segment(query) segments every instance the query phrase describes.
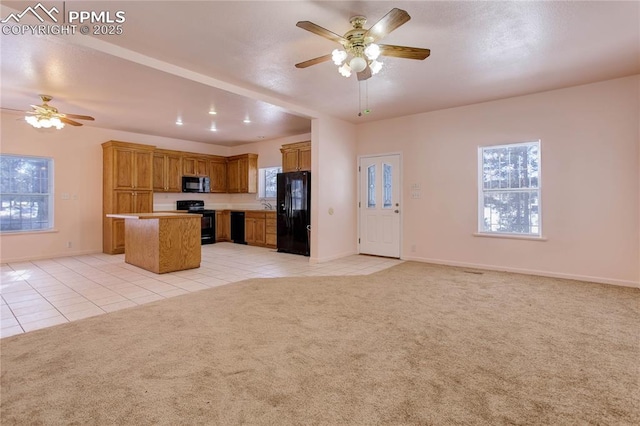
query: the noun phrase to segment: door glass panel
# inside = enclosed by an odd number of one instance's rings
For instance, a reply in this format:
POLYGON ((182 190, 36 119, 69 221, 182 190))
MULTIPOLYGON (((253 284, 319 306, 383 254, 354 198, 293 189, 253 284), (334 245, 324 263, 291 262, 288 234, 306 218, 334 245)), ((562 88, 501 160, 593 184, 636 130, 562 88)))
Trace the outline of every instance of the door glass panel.
POLYGON ((383 208, 392 208, 392 166, 388 164, 383 164, 383 208))
POLYGON ((371 164, 368 168, 368 199, 367 208, 376 208, 376 187, 375 182, 376 166, 371 164))

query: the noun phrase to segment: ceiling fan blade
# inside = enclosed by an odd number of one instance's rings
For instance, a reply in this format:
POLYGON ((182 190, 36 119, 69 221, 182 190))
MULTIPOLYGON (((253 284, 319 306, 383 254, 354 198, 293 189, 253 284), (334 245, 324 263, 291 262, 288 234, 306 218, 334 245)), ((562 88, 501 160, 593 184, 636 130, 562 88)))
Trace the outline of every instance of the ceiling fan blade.
POLYGON ((373 41, 379 40, 391 32, 411 19, 410 15, 402 9, 394 8, 369 29, 365 34, 365 38, 371 37, 373 41))
POLYGON ((386 45, 380 44, 380 54, 384 56, 396 57, 403 58, 411 59, 422 60, 426 59, 430 54, 430 49, 418 48, 403 46, 390 45, 386 45))
POLYGON ((82 126, 82 123, 77 122, 69 119, 65 117, 59 117, 60 121, 66 124, 68 124, 74 126, 82 126))
POLYGON ((85 115, 81 115, 75 114, 64 113, 63 116, 69 118, 85 120, 89 120, 93 121, 95 120, 94 117, 89 116, 85 115))
POLYGON ((348 42, 345 38, 335 33, 317 25, 309 21, 300 21, 295 25, 301 28, 328 39, 339 43, 344 44, 348 42))
POLYGON ((323 56, 312 59, 299 63, 294 66, 297 68, 304 68, 320 63, 327 61, 333 56, 330 54, 328 54, 323 56))
POLYGON ((6 111, 10 111, 24 113, 32 113, 29 111, 27 111, 16 109, 1 107, 0 108, 0 109, 6 111))
POLYGON ((359 81, 363 81, 369 79, 372 75, 371 69, 368 65, 363 71, 357 73, 357 78, 359 81))

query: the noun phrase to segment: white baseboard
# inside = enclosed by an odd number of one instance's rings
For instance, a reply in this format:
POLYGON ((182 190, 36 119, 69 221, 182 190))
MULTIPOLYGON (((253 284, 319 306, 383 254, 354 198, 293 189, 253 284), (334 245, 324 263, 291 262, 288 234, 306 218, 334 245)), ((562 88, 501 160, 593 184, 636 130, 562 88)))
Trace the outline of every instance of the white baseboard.
POLYGON ((322 263, 354 255, 359 254, 355 251, 351 251, 335 255, 321 258, 314 257, 310 257, 309 262, 309 263, 313 264, 322 263))
POLYGON ((77 251, 62 253, 45 255, 37 256, 31 256, 19 258, 11 258, 7 259, 0 257, 0 263, 16 263, 34 261, 50 259, 66 257, 81 256, 83 255, 98 254, 103 252, 100 250, 86 250, 82 251, 77 251))
POLYGON ((492 265, 477 264, 464 262, 450 261, 438 259, 433 259, 410 256, 403 256, 402 260, 422 262, 451 266, 464 267, 487 270, 517 273, 523 274, 575 280, 629 287, 640 288, 640 282, 599 277, 562 273, 547 271, 516 268, 492 265))

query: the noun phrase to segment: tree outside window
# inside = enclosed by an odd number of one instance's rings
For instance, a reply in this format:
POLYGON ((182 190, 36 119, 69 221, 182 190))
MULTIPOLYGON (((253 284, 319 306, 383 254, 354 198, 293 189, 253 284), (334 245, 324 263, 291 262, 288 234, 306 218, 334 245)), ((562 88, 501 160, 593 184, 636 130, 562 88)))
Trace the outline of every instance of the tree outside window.
POLYGON ((0 232, 12 232, 53 229, 53 204, 52 200, 53 170, 53 160, 48 158, 8 155, 0 155, 0 232))
POLYGON ((480 176, 479 195, 479 233, 510 234, 537 236, 541 236, 540 185, 540 141, 513 144, 479 148, 479 172, 480 176))
POLYGON ((259 168, 259 183, 258 198, 265 199, 275 199, 277 196, 277 174, 282 172, 282 167, 271 167, 267 168, 259 168))

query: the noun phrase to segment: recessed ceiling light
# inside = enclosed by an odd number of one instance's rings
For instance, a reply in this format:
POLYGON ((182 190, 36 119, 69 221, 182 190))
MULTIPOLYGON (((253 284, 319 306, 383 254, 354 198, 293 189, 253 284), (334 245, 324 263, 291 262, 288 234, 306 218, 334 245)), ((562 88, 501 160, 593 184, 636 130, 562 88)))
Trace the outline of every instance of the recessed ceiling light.
POLYGON ((180 119, 182 118, 178 118, 176 121, 176 125, 182 126, 183 124, 182 120, 180 119))
POLYGON ((217 113, 216 111, 212 109, 212 110, 209 111, 209 114, 212 115, 216 115, 217 113))
POLYGON ((252 122, 251 121, 251 120, 247 118, 242 121, 247 124, 252 122))
POLYGON ((217 131, 217 128, 215 126, 211 126, 210 131, 215 132, 217 131))

